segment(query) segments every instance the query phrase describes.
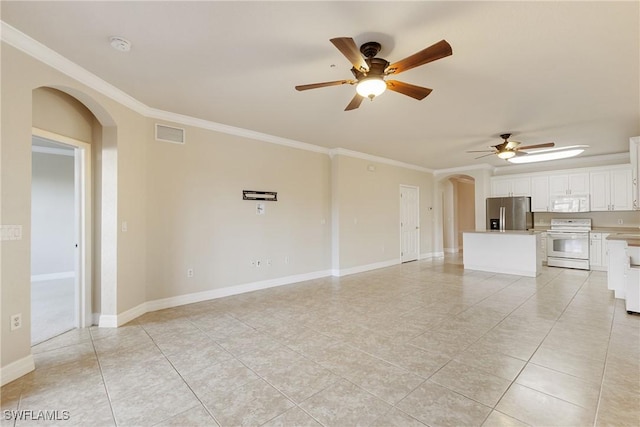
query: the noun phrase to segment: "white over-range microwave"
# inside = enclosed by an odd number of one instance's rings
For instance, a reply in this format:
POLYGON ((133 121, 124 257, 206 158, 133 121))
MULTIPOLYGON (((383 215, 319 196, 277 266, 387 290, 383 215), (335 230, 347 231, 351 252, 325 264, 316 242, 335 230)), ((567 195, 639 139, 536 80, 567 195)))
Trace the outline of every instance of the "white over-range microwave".
POLYGON ((553 212, 590 212, 590 200, 589 195, 576 195, 566 196, 552 196, 550 203, 550 210, 553 212))

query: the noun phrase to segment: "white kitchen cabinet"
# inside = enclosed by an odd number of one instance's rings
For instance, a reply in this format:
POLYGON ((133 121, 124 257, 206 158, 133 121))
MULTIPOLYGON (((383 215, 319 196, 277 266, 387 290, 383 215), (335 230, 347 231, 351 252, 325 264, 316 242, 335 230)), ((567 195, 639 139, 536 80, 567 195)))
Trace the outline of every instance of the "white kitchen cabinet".
POLYGON ((609 258, 608 254, 609 252, 609 240, 607 239, 610 234, 611 233, 602 233, 602 247, 603 267, 606 269, 604 270, 608 269, 609 258))
POLYGON ((590 270, 601 270, 602 264, 602 233, 590 233, 590 249, 589 253, 590 263, 590 270))
POLYGON ((630 167, 625 167, 612 170, 601 170, 590 172, 590 192, 591 198, 590 203, 591 207, 591 211, 626 211, 633 210, 633 188, 632 171, 630 167))
POLYGON ((630 138, 630 157, 632 168, 632 176, 633 198, 632 205, 635 210, 640 209, 640 136, 630 138))
POLYGON ((590 232, 590 270, 607 271, 608 261, 608 243, 607 238, 610 233, 590 232))
POLYGON ((531 178, 531 208, 532 212, 545 212, 549 211, 549 180, 548 176, 535 176, 531 178))
POLYGON ((626 249, 628 244, 623 240, 609 240, 608 244, 609 250, 608 252, 609 264, 607 272, 607 277, 608 289, 614 291, 615 298, 621 299, 625 299, 625 289, 626 285, 625 274, 628 263, 628 259, 626 249))
POLYGON ((530 177, 526 176, 524 177, 495 177, 491 178, 491 192, 492 196, 497 197, 526 196, 531 196, 531 181, 530 177))
POLYGON ((547 265, 547 233, 545 232, 540 232, 540 239, 539 252, 538 256, 540 257, 541 261, 544 265, 547 265))
POLYGON ((581 172, 577 173, 559 174, 549 175, 549 192, 551 196, 564 195, 584 195, 589 194, 590 188, 590 177, 588 172, 581 172))

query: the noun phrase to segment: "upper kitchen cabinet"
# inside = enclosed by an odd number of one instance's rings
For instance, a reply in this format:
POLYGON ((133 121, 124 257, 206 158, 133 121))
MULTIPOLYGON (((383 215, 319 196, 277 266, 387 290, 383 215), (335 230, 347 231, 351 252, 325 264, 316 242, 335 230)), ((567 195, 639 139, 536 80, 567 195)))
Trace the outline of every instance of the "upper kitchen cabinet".
POLYGON ((590 188, 590 177, 588 172, 582 172, 578 173, 574 173, 550 175, 549 178, 549 192, 551 196, 564 195, 584 195, 589 194, 590 188))
POLYGON ((591 211, 626 211, 633 210, 633 184, 632 171, 631 167, 626 166, 610 170, 594 171, 590 173, 591 211))
POLYGON ((495 177, 491 178, 491 193, 493 197, 529 196, 531 195, 531 180, 529 176, 521 177, 515 177, 511 176, 509 177, 495 177))
POLYGON ((549 176, 532 176, 531 179, 531 208, 532 212, 545 212, 549 211, 549 176))

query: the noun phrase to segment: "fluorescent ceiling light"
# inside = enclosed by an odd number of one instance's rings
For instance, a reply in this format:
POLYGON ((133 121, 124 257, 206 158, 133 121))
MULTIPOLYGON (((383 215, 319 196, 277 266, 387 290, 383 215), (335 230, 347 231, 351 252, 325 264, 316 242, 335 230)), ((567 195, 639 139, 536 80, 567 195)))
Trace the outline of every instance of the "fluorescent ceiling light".
POLYGON ((357 84, 356 89, 357 93, 362 96, 372 99, 377 96, 378 96, 384 92, 386 88, 386 82, 382 78, 376 77, 371 77, 362 80, 357 84))
POLYGON ((546 161, 570 158, 580 154, 589 146, 585 145, 576 145, 574 146, 560 147, 533 151, 529 154, 524 156, 517 156, 507 160, 513 163, 528 163, 546 161))

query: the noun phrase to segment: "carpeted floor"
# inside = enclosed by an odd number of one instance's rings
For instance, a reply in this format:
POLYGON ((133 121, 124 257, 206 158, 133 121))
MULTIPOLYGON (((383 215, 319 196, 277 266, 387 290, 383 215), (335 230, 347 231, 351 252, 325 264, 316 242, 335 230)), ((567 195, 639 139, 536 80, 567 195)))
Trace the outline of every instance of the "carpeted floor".
POLYGON ((31 316, 31 328, 32 346, 40 343, 74 328, 75 313, 74 308, 75 303, 74 286, 74 278, 66 278, 55 280, 33 282, 31 285, 31 305, 32 309, 31 316))

